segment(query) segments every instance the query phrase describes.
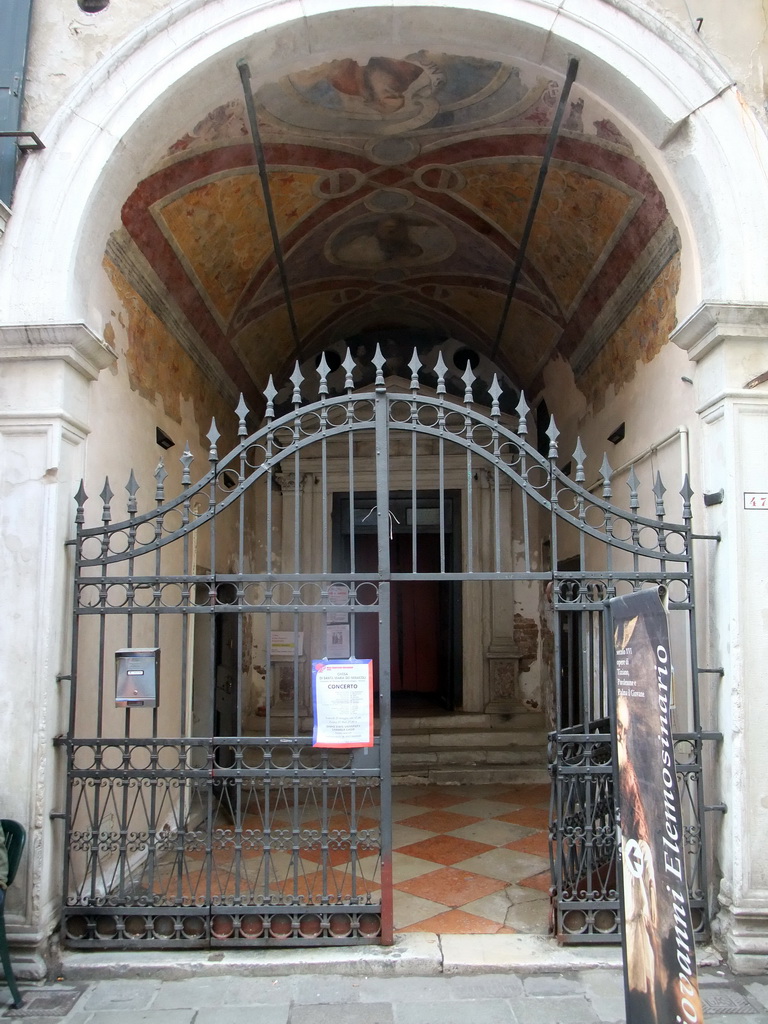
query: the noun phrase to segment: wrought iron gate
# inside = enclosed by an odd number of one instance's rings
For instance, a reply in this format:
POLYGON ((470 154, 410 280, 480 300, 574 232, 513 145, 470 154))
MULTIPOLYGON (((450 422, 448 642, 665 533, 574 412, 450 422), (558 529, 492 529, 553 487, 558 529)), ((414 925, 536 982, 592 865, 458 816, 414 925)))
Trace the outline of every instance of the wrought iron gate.
POLYGON ((377 349, 373 387, 356 390, 353 357, 347 356, 342 393, 330 394, 328 366, 321 359, 315 400, 306 401, 297 367, 289 411, 277 416, 271 380, 261 428, 249 434, 245 403, 238 405, 238 442, 220 459, 216 424, 210 429, 209 471, 192 483, 192 455, 184 451, 178 496, 167 498, 163 463, 155 473, 154 507, 140 513, 134 474, 127 483, 127 516, 114 523, 110 483, 101 492, 101 522, 87 526, 84 488, 78 494, 70 719, 65 745, 68 767, 63 938, 69 946, 120 948, 386 943, 392 939, 390 712, 390 589, 401 580, 437 580, 460 587, 503 580, 540 587, 552 603, 555 731, 551 735, 553 903, 557 933, 569 941, 609 940, 617 935, 614 829, 604 679, 603 601, 630 588, 664 586, 672 609, 687 619, 677 685, 691 728, 678 734, 678 769, 688 813, 689 879, 704 929, 700 728, 696 695, 689 492, 684 485, 683 525, 665 523, 660 480, 656 486, 656 519, 640 517, 637 479, 631 473, 629 512, 612 506, 607 462, 601 499, 584 489, 584 451, 576 448, 574 481, 557 468, 557 429, 552 421, 546 458, 527 441, 526 401, 520 396, 515 430, 500 409, 501 388, 495 380, 479 405, 470 366, 463 375, 463 404, 440 356, 429 388, 416 352, 409 380, 384 379, 385 361, 377 349), (373 749, 327 750, 313 747, 308 664, 333 650, 360 656, 370 634, 378 632, 376 737, 373 749), (160 651, 158 706, 115 704, 113 660, 121 649, 160 651), (427 491, 438 546, 436 566, 422 569, 419 500, 427 491), (394 571, 390 559, 395 490, 410 552, 394 571), (375 539, 375 566, 366 561, 359 538, 367 528, 375 539), (447 516, 461 508, 449 551, 447 516), (360 510, 360 495, 372 495, 369 510, 360 510))

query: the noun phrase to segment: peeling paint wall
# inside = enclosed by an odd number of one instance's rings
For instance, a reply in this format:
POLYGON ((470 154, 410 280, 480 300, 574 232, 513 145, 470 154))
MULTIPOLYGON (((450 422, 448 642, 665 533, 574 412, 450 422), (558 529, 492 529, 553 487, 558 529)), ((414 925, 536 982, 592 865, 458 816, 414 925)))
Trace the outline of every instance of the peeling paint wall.
MULTIPOLYGON (((122 354, 130 388, 181 427, 183 420, 182 406, 186 402, 190 403, 192 415, 197 428, 197 438, 202 448, 206 445, 205 436, 210 426, 211 417, 215 417, 219 429, 222 433, 221 451, 226 452, 234 443, 236 436, 233 411, 200 369, 184 351, 168 329, 148 307, 109 260, 105 259, 104 268, 115 290, 121 309, 111 312, 114 319, 107 322, 104 329, 105 340, 113 345, 118 327, 124 328, 125 345, 122 354)), ((117 365, 112 372, 120 373, 117 365)))
POLYGON ((676 254, 654 281, 591 364, 576 382, 594 415, 605 406, 607 392, 611 388, 616 392, 634 380, 637 364, 651 362, 668 341, 670 334, 676 325, 676 296, 680 281, 680 256, 676 254))

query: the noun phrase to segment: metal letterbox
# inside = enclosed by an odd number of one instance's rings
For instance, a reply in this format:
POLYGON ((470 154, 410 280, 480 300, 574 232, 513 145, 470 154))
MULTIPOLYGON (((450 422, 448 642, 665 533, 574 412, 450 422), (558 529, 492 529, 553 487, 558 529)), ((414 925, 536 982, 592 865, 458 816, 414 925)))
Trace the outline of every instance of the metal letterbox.
POLYGON ((116 695, 115 702, 117 707, 156 707, 158 703, 158 693, 160 658, 160 648, 130 648, 116 651, 115 655, 116 671, 116 695))

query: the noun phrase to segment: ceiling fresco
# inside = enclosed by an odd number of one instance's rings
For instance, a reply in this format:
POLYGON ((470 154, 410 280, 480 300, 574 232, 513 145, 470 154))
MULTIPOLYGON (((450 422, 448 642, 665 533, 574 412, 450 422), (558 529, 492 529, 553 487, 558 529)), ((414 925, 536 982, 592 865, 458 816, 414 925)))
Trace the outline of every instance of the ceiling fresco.
MULTIPOLYGON (((106 255, 138 295, 203 367, 224 385, 253 396, 272 373, 283 380, 297 358, 303 361, 365 335, 452 339, 497 366, 512 385, 537 392, 545 365, 554 357, 570 361, 577 379, 587 373, 616 331, 643 299, 677 250, 677 236, 661 194, 622 133, 595 101, 572 91, 508 316, 502 325, 504 303, 561 87, 542 69, 458 55, 422 51, 399 58, 338 59, 261 86, 254 95, 298 339, 293 336, 242 99, 236 95, 168 146, 166 157, 133 191, 122 209, 122 226, 111 238, 106 255)), ((677 277, 663 276, 671 300, 677 277)))

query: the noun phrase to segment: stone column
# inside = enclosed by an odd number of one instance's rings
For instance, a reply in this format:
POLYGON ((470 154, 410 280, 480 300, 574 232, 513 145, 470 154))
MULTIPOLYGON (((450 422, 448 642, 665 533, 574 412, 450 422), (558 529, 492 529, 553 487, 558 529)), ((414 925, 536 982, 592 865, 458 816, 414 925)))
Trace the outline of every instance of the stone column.
MULTIPOLYGON (((308 572, 312 557, 312 551, 306 543, 307 531, 312 529, 311 504, 305 497, 305 490, 311 492, 313 478, 311 474, 302 473, 298 479, 293 469, 285 469, 277 476, 282 498, 280 536, 280 571, 284 573, 308 572), (296 538, 295 511, 298 502, 300 515, 299 536, 296 538)), ((298 668, 293 655, 283 656, 272 654, 272 711, 278 715, 289 715, 293 713, 295 688, 299 688, 299 715, 306 715, 311 705, 311 699, 307 652, 310 648, 311 635, 304 635, 304 652, 298 656, 298 668)), ((271 630, 294 632, 294 616, 290 612, 271 616, 271 630)), ((288 584, 281 584, 278 589, 281 599, 286 599, 288 584)), ((304 628, 300 619, 299 632, 303 632, 304 628)))
POLYGON ((707 825, 720 875, 715 932, 734 970, 747 973, 765 969, 768 957, 768 799, 764 782, 768 774, 768 705, 764 667, 768 661, 768 624, 765 611, 768 579, 768 304, 711 303, 701 306, 672 336, 696 364, 695 382, 700 428, 698 443, 700 489, 711 498, 695 522, 696 533, 721 533, 721 542, 697 541, 700 648, 701 667, 724 667, 724 676, 702 675, 700 685, 704 706, 713 720, 703 723, 721 731, 723 739, 711 756, 720 793, 707 793, 707 803, 723 802, 728 810, 708 814, 707 825))
POLYGON ((14 946, 24 948, 19 964, 21 976, 44 977, 46 967, 40 953, 60 914, 64 822, 51 820, 50 812, 63 809, 65 790, 64 759, 53 747, 53 737, 66 730, 69 691, 67 681, 56 678, 67 674, 71 625, 71 560, 64 541, 72 536, 75 506, 73 498, 83 474, 85 438, 88 432, 88 395, 90 383, 116 358, 113 352, 83 324, 0 327, 0 594, 0 719, 5 727, 0 762, 3 815, 19 820, 27 830, 28 840, 19 875, 9 893, 6 917, 14 946))

